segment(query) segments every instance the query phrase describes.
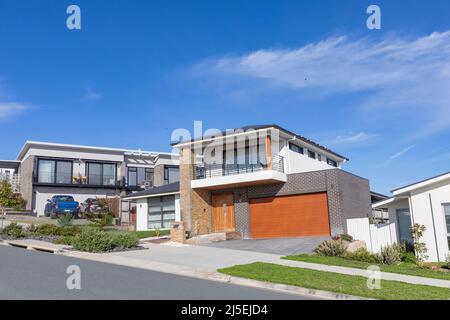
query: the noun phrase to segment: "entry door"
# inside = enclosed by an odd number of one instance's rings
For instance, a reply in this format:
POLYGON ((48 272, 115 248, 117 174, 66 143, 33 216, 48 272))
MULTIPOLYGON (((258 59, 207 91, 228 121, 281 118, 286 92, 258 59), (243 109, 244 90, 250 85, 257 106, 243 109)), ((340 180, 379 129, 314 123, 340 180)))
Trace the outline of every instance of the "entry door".
POLYGON ((233 194, 231 193, 224 194, 214 194, 212 197, 212 202, 213 206, 212 211, 212 226, 214 232, 235 231, 235 220, 233 194))
POLYGON ((410 227, 411 229, 411 217, 409 209, 397 209, 398 228, 399 232, 399 236, 400 242, 405 242, 412 243, 412 237, 410 227))

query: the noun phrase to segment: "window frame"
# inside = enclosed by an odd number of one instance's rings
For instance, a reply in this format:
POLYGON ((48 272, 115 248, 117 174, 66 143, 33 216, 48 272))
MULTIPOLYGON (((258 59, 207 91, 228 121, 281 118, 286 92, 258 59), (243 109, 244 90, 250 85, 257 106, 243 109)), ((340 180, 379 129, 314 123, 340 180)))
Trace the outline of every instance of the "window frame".
POLYGON ((117 186, 117 176, 118 172, 117 167, 117 163, 112 162, 92 161, 86 161, 85 166, 86 164, 85 172, 87 179, 87 184, 89 185, 93 185, 95 184, 91 184, 90 177, 90 165, 92 164, 96 164, 100 165, 100 184, 96 184, 94 185, 105 186, 110 186, 112 187, 117 186), (104 181, 104 165, 113 165, 114 167, 114 184, 105 184, 104 181))
POLYGON ((74 161, 69 159, 49 158, 43 158, 39 157, 38 159, 37 157, 36 175, 36 179, 37 183, 48 184, 53 184, 64 185, 73 184, 73 163, 74 161), (39 163, 42 161, 46 161, 53 162, 54 164, 53 173, 52 171, 53 176, 52 177, 51 182, 41 182, 40 179, 40 168, 41 164, 39 163), (58 162, 62 162, 69 163, 70 165, 70 179, 68 183, 58 183, 57 180, 58 166, 58 162))
MULTIPOLYGON (((168 169, 178 169, 178 174, 180 171, 179 166, 168 165, 164 165, 163 180, 164 184, 166 185, 170 183, 170 173, 169 175, 170 170, 168 169)), ((179 179, 178 180, 179 182, 179 179)))
POLYGON ((176 208, 175 199, 176 201, 175 195, 167 195, 169 196, 152 197, 147 199, 147 228, 151 230, 156 228, 150 226, 151 222, 153 224, 159 223, 158 228, 165 229, 170 228, 172 223, 176 221, 176 208), (168 203, 173 204, 173 210, 164 210, 164 204, 168 203), (165 219, 165 214, 173 214, 173 219, 165 219), (159 210, 154 212, 150 215, 150 208, 159 208, 159 210), (159 216, 159 220, 150 220, 150 216, 159 216), (151 206, 151 200, 155 203, 151 206), (153 200, 158 199, 157 202, 153 200), (166 200, 169 199, 171 200, 166 200))
POLYGON ((328 158, 327 159, 327 164, 337 168, 338 166, 338 162, 332 159, 328 158))
POLYGON ((313 159, 317 159, 316 154, 317 153, 308 149, 307 150, 307 154, 309 158, 313 159))
POLYGON ((306 148, 297 145, 293 143, 289 142, 289 150, 290 150, 296 153, 304 155, 304 149, 306 148), (294 149, 298 148, 297 149, 297 150, 294 149))

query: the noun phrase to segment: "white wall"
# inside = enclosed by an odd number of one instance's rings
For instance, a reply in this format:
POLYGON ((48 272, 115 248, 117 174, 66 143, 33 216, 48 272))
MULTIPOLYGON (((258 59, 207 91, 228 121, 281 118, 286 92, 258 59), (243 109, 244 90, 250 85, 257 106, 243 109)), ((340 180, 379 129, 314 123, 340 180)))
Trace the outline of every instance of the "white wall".
POLYGON ((443 204, 450 203, 450 181, 445 181, 426 188, 411 192, 412 216, 414 223, 425 225, 427 229, 424 234, 423 241, 427 245, 430 261, 444 261, 446 256, 449 252, 447 236, 447 231, 444 212, 443 208, 443 204), (433 216, 434 218, 434 225, 433 222, 433 216))
POLYGON ((71 149, 65 150, 62 148, 58 149, 41 147, 43 148, 30 147, 23 159, 25 159, 31 156, 54 157, 64 158, 83 159, 100 160, 104 161, 117 162, 124 162, 124 155, 117 153, 109 153, 105 151, 95 151, 89 152, 75 149, 71 149))
MULTIPOLYGON (((326 156, 322 156, 322 161, 315 159, 309 158, 307 154, 301 154, 288 149, 288 174, 314 171, 331 169, 335 169, 337 168, 326 163, 326 156)), ((305 153, 308 151, 305 149, 305 153)))
MULTIPOLYGON (((136 220, 136 230, 138 231, 142 231, 149 230, 148 227, 148 198, 142 198, 144 199, 139 199, 135 200, 137 205, 136 208, 137 215, 136 220)), ((175 221, 179 221, 181 220, 181 216, 179 200, 180 199, 179 195, 175 195, 175 221)))
POLYGON ((393 227, 393 223, 388 224, 378 225, 370 224, 368 218, 360 218, 356 219, 347 219, 347 226, 348 234, 352 236, 356 240, 361 240, 365 242, 368 250, 371 252, 376 253, 380 252, 382 247, 385 246, 390 245, 397 242, 396 236, 390 232, 396 227, 393 227))

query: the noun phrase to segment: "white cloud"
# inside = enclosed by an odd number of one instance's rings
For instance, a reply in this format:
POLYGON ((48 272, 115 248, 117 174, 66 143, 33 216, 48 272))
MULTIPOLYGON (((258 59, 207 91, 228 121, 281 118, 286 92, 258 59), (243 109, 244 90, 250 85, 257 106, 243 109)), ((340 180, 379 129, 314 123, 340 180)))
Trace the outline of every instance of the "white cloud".
POLYGON ((333 141, 330 142, 331 145, 350 145, 366 143, 373 140, 378 137, 378 134, 371 134, 364 132, 359 132, 357 133, 351 134, 344 136, 340 135, 336 137, 333 141))
POLYGON ((450 128, 450 31, 440 33, 436 32, 423 37, 413 38, 391 37, 376 41, 372 41, 365 38, 353 39, 349 37, 332 37, 316 43, 311 43, 299 48, 289 49, 274 49, 260 50, 240 56, 229 56, 203 62, 196 66, 195 71, 215 77, 220 76, 232 81, 246 79, 254 80, 259 79, 277 86, 282 86, 303 92, 309 90, 316 96, 364 92, 366 96, 360 109, 369 112, 376 112, 379 117, 386 119, 402 116, 416 119, 414 130, 414 136, 424 136, 450 128))
POLYGON ((393 160, 398 158, 402 156, 415 147, 416 146, 412 145, 407 147, 406 147, 401 150, 398 152, 389 157, 389 160, 393 160))
POLYGON ((4 120, 20 113, 29 108, 29 106, 22 103, 16 102, 0 102, 0 120, 4 120))
POLYGON ((86 100, 97 100, 102 98, 102 94, 89 87, 88 86, 85 90, 85 92, 83 98, 86 100))

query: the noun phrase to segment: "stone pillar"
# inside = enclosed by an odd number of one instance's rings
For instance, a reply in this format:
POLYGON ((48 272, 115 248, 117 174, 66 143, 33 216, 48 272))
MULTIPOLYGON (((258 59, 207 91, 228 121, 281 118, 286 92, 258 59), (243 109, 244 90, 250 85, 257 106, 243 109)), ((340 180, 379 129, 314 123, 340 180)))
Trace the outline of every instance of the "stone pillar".
POLYGON ((209 233, 211 232, 211 193, 207 190, 193 190, 191 187, 191 182, 194 178, 195 166, 195 155, 193 151, 190 147, 180 148, 180 207, 181 219, 185 224, 186 230, 190 232, 191 236, 209 233))
POLYGON ((180 222, 175 222, 174 221, 173 226, 170 232, 171 241, 181 243, 185 243, 186 239, 186 235, 184 223, 182 221, 180 222))

